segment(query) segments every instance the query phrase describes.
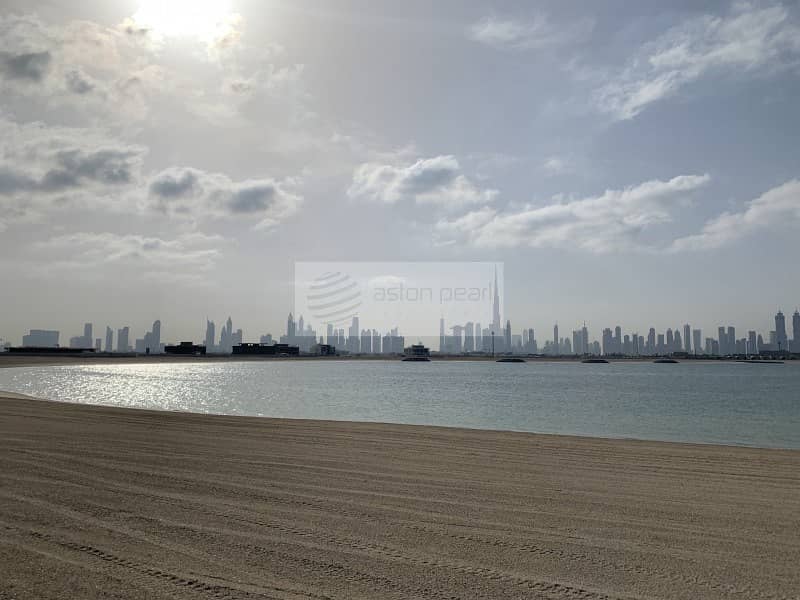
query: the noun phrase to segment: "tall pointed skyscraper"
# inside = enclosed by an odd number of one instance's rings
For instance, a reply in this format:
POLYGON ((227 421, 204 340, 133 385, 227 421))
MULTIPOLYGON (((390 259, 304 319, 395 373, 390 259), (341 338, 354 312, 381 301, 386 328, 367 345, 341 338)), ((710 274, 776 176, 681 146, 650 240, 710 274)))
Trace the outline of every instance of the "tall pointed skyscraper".
POLYGON ((779 310, 775 317, 775 323, 776 339, 778 347, 777 349, 785 352, 788 348, 784 314, 779 310))
POLYGON ((500 304, 498 284, 497 270, 495 265, 494 278, 493 312, 493 315, 491 331, 498 335, 502 333, 502 327, 500 309, 500 304))

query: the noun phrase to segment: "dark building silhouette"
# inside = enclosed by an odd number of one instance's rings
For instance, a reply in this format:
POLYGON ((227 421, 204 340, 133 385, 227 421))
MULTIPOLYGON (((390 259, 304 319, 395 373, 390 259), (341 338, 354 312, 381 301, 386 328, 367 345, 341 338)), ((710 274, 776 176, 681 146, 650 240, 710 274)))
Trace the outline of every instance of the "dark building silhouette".
POLYGON ((242 343, 232 347, 232 354, 237 355, 261 355, 284 356, 295 356, 299 355, 299 347, 282 343, 278 343, 271 345, 266 345, 258 343, 242 343))
POLYGON ((206 355, 207 347, 203 345, 198 345, 191 342, 181 342, 177 345, 167 345, 164 349, 165 353, 176 355, 206 355))
POLYGON ((25 346, 21 347, 12 347, 8 348, 8 352, 22 354, 71 354, 94 353, 96 348, 79 348, 57 347, 46 347, 25 346))

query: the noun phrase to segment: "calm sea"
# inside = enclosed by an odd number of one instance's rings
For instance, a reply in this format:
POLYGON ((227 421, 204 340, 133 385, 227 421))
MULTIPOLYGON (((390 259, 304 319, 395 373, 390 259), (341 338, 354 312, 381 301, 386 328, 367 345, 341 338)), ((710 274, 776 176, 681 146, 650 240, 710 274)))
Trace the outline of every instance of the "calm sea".
POLYGON ((82 366, 0 369, 0 389, 62 401, 234 415, 407 423, 592 436, 796 448, 800 448, 800 365, 749 365, 733 363, 613 363, 609 364, 456 362, 405 363, 398 361, 276 361, 82 366))

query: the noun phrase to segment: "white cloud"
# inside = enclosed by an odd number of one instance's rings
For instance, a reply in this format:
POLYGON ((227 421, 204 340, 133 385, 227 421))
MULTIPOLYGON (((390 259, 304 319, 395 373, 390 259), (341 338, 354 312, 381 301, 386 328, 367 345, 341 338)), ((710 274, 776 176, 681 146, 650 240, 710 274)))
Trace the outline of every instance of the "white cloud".
POLYGON ((15 222, 34 221, 50 210, 66 210, 78 207, 114 210, 124 203, 123 193, 139 183, 141 168, 147 149, 140 145, 122 143, 101 130, 46 126, 42 123, 19 124, 0 117, 0 207, 7 225, 15 222))
POLYGON ((59 273, 76 270, 94 272, 99 278, 108 277, 110 269, 118 276, 121 270, 130 269, 138 275, 150 279, 169 281, 203 281, 205 274, 213 270, 222 254, 221 246, 225 243, 224 238, 196 233, 183 234, 171 239, 138 235, 120 235, 106 232, 100 233, 79 232, 54 237, 46 241, 34 244, 29 258, 38 262, 40 274, 59 273))
POLYGON ((675 251, 718 248, 750 235, 787 227, 797 227, 800 223, 800 181, 794 179, 768 191, 748 203, 746 209, 740 212, 726 212, 707 222, 700 233, 677 239, 673 243, 671 249, 675 251))
POLYGON ((293 181, 282 182, 272 179, 253 179, 235 182, 225 175, 217 173, 208 173, 196 169, 172 167, 161 172, 150 178, 147 196, 144 204, 146 209, 177 217, 196 219, 219 218, 242 218, 251 221, 256 229, 269 230, 296 213, 302 203, 302 197, 290 190, 293 181))
POLYGON ((516 247, 520 246, 578 248, 594 252, 607 252, 648 246, 637 239, 650 227, 672 221, 671 211, 674 204, 711 180, 708 175, 687 175, 676 177, 667 181, 654 180, 620 190, 608 190, 600 196, 562 202, 536 207, 530 206, 518 211, 501 211, 488 207, 470 212, 457 219, 440 221, 435 228, 444 239, 455 239, 480 247, 516 247))
POLYGON ((0 118, 0 204, 4 226, 17 222, 37 221, 50 212, 81 208, 99 212, 160 213, 178 220, 189 219, 196 221, 214 218, 237 218, 249 220, 255 229, 270 230, 297 212, 303 199, 291 189, 298 183, 292 179, 280 180, 263 178, 234 181, 225 175, 188 168, 170 167, 150 176, 142 174, 142 166, 147 150, 144 146, 123 144, 101 130, 46 126, 41 123, 20 124, 0 118))
POLYGON ((548 174, 555 175, 563 173, 568 170, 570 165, 566 159, 556 156, 552 156, 545 160, 542 167, 548 174))
POLYGON ((431 158, 421 159, 409 165, 401 166, 373 163, 364 163, 355 170, 352 183, 348 191, 348 197, 390 204, 406 201, 423 204, 428 203, 451 207, 491 202, 497 195, 497 190, 480 188, 464 175, 456 158, 448 154, 431 158))
POLYGON ((554 25, 544 16, 538 16, 531 20, 505 19, 489 17, 475 23, 468 29, 468 37, 475 41, 498 49, 513 50, 530 50, 573 42, 581 39, 590 33, 593 26, 592 22, 585 19, 565 25, 554 25))
POLYGON ((642 47, 623 71, 596 91, 595 100, 599 109, 612 115, 617 119, 632 119, 650 104, 674 95, 683 87, 713 71, 736 70, 743 72, 753 72, 757 69, 775 70, 797 63, 800 53, 800 28, 787 8, 781 5, 764 6, 747 2, 737 2, 726 16, 704 16, 695 18, 669 30, 653 42, 642 47))

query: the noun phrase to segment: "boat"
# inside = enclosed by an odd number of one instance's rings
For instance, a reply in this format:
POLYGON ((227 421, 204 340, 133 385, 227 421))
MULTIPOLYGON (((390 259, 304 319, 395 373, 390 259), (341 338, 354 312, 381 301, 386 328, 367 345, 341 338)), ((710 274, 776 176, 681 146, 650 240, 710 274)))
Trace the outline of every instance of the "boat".
POLYGON ((581 362, 585 364, 606 364, 609 362, 605 359, 599 358, 588 358, 581 361, 581 362))
POLYGON ((740 363, 751 364, 784 364, 784 361, 774 360, 737 360, 736 362, 740 363))
POLYGON ((403 362, 430 362, 430 350, 420 343, 419 343, 405 349, 405 355, 402 359, 403 362))
POLYGON ((662 364, 678 364, 679 361, 669 358, 660 358, 655 360, 654 359, 653 363, 662 364))
POLYGON ((506 357, 498 359, 497 358, 496 362, 501 363, 523 363, 527 362, 522 358, 518 357, 506 357))

